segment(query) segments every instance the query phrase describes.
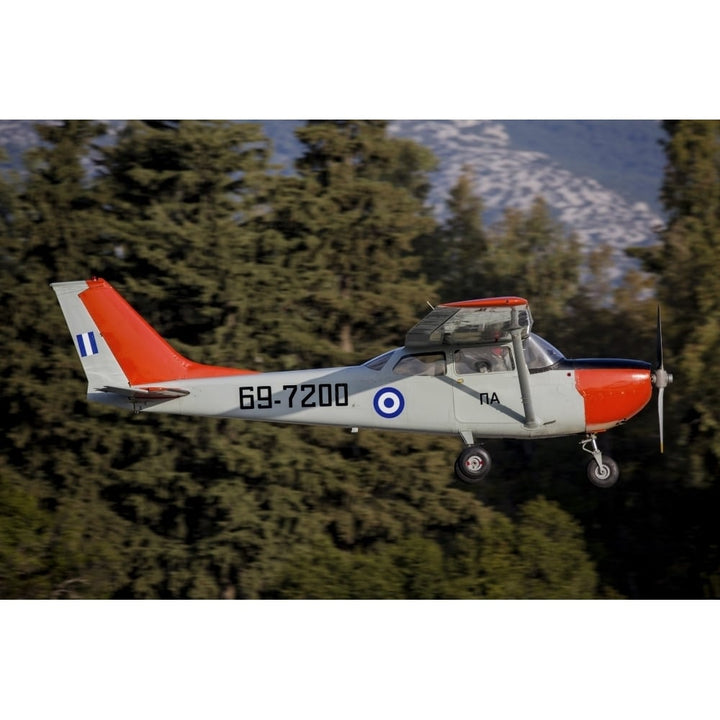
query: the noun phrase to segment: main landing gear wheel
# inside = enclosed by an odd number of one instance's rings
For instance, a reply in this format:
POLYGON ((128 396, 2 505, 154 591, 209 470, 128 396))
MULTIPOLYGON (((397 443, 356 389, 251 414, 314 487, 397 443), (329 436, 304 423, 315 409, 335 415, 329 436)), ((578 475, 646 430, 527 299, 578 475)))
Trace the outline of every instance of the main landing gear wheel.
POLYGON ((473 445, 464 449, 459 455, 455 464, 455 475, 462 481, 469 484, 476 484, 482 481, 491 469, 491 458, 489 453, 482 447, 477 445, 473 445))
POLYGON ((617 481, 619 477, 619 468, 616 462, 611 458, 603 454, 600 466, 594 458, 588 463, 587 470, 587 476, 591 483, 600 488, 608 488, 614 485, 617 481))

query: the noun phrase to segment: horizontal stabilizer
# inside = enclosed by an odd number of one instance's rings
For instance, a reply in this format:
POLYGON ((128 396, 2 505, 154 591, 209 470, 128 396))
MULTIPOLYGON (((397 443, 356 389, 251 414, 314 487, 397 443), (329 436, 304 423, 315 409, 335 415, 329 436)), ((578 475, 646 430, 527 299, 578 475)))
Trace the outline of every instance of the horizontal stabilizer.
POLYGON ((117 387, 105 386, 98 389, 102 392, 123 396, 131 400, 162 400, 179 398, 188 395, 189 391, 177 388, 155 387, 133 388, 129 387, 123 388, 117 387))

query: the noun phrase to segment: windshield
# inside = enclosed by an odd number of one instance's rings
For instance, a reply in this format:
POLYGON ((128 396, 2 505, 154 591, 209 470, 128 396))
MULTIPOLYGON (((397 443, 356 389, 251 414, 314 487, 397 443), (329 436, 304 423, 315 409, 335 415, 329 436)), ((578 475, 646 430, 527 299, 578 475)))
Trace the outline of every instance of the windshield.
POLYGON ((524 353, 529 370, 535 370, 547 368, 553 365, 564 359, 564 355, 548 342, 538 335, 531 333, 523 343, 524 353))
POLYGON ((364 366, 376 371, 381 370, 385 365, 391 356, 395 353, 395 348, 365 362, 364 366))

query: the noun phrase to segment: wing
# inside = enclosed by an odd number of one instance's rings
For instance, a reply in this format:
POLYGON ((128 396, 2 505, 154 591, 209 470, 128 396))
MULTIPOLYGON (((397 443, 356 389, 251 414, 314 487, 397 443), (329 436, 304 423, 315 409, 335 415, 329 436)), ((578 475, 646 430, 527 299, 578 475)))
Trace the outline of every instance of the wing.
POLYGON ((531 332, 532 320, 527 300, 517 297, 498 297, 443 304, 437 307, 407 333, 405 341, 405 347, 425 347, 438 345, 471 345, 507 342, 511 340, 510 330, 520 326, 524 338, 531 332))

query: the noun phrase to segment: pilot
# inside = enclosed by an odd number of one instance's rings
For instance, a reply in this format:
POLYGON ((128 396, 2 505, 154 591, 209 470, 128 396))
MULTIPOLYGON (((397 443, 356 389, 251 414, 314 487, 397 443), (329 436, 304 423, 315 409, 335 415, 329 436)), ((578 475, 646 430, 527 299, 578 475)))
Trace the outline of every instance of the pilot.
POLYGON ((503 346, 497 346, 479 349, 471 349, 462 351, 462 355, 458 364, 457 371, 462 374, 465 373, 483 373, 512 370, 512 365, 508 348, 503 346))
POLYGON ((488 372, 502 371, 510 369, 508 361, 509 359, 509 352, 507 347, 498 346, 490 348, 485 351, 484 357, 479 363, 487 369, 478 369, 478 372, 488 372))

